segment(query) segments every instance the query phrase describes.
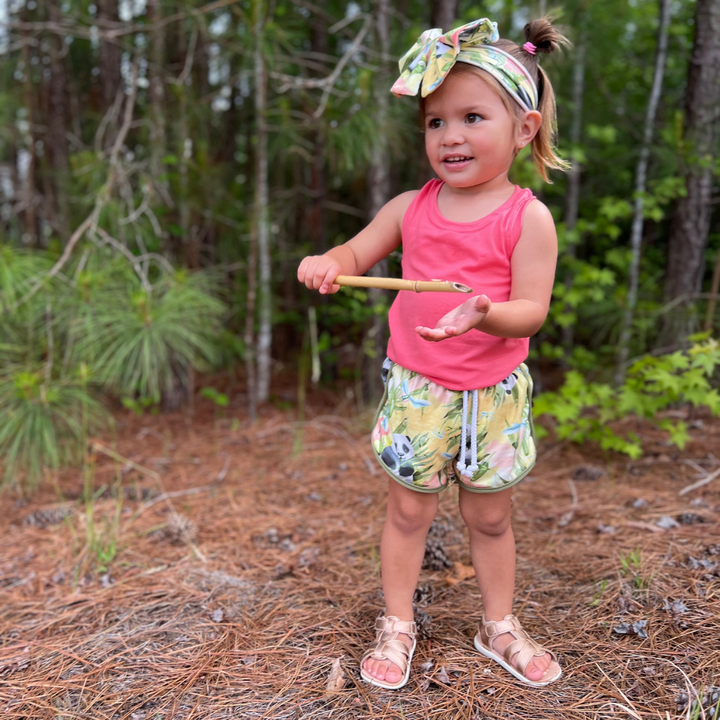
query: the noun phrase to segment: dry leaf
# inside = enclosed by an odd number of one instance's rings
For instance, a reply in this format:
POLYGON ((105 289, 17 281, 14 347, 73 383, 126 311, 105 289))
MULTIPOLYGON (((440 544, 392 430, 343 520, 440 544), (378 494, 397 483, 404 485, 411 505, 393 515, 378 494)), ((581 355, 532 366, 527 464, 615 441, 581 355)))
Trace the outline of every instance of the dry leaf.
POLYGON ((475 571, 473 567, 464 565, 456 561, 453 566, 454 572, 454 576, 449 574, 446 578, 447 584, 452 586, 456 585, 464 580, 471 578, 475 576, 475 571))
POLYGON ((341 660, 343 656, 341 656, 334 660, 331 669, 326 685, 326 694, 331 695, 336 693, 343 689, 347 682, 347 678, 341 666, 341 660))

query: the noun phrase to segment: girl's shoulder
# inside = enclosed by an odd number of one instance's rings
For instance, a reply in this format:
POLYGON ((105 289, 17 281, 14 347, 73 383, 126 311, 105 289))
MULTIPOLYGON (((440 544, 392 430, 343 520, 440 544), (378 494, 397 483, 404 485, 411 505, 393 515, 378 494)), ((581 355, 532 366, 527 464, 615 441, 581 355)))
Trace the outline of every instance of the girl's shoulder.
POLYGON ((523 227, 527 223, 538 223, 542 225, 552 225, 554 228, 554 220, 550 211, 545 204, 532 195, 524 210, 523 219, 523 227))

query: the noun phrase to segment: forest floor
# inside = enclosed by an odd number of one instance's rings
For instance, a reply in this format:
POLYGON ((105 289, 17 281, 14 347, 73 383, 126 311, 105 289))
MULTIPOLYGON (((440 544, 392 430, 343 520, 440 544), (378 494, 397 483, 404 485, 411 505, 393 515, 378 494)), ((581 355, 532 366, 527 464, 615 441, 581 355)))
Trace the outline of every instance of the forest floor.
POLYGON ((27 499, 5 492, 0 517, 0 715, 8 718, 169 720, 239 718, 425 719, 544 718, 708 718, 720 677, 720 478, 682 496, 679 491, 720 466, 720 422, 695 421, 691 441, 681 454, 667 445, 662 434, 638 425, 646 455, 635 462, 588 447, 545 441, 535 470, 514 492, 513 525, 519 551, 515 610, 532 636, 558 653, 565 675, 546 689, 528 689, 472 648, 483 605, 471 571, 466 534, 457 509, 457 488, 442 494, 437 525, 432 533, 434 569, 423 570, 416 602, 422 633, 407 687, 393 692, 369 686, 360 679, 357 662, 373 636, 373 620, 382 606, 378 550, 388 478, 372 460, 367 420, 354 420, 348 407, 330 396, 312 396, 300 424, 295 410, 267 406, 253 426, 239 413, 200 401, 193 415, 117 416, 115 437, 97 438, 87 473, 64 471, 27 499), (92 502, 81 499, 84 482, 96 489, 92 502))

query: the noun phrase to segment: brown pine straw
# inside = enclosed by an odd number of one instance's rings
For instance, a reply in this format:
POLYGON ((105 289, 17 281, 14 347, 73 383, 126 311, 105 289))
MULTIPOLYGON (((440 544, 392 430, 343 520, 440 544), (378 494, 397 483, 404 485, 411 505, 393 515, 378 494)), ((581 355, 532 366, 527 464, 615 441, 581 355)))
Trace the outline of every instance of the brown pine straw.
MULTIPOLYGON (((0 521, 0 714, 3 718, 120 720, 253 718, 411 719, 560 718, 567 720, 691 717, 676 711, 675 697, 682 691, 692 696, 720 679, 720 579, 711 566, 719 539, 720 481, 682 497, 677 492, 698 478, 697 470, 679 459, 690 459, 710 474, 716 462, 706 449, 720 446, 720 424, 706 419, 683 454, 674 459, 662 435, 640 425, 647 459, 633 463, 588 447, 542 445, 545 458, 515 492, 513 524, 519 550, 515 610, 532 636, 558 653, 565 677, 547 689, 527 689, 473 649, 472 642, 483 608, 473 578, 452 583, 454 571, 423 571, 420 583, 430 603, 420 609, 432 616, 432 638, 420 641, 407 687, 392 693, 362 683, 356 663, 372 637, 373 619, 381 607, 378 543, 384 515, 386 474, 368 472, 367 424, 349 420, 347 410, 318 400, 304 411, 311 419, 300 428, 292 411, 266 409, 256 426, 231 427, 231 417, 217 419, 212 408, 203 405, 192 422, 180 415, 148 418, 121 416, 118 442, 100 441, 130 463, 97 454, 95 486, 108 488, 95 503, 95 523, 102 529, 121 503, 117 554, 107 575, 97 570, 97 554, 86 543, 87 517, 78 493, 83 483, 78 471, 65 471, 27 502, 5 493, 0 521), (174 544, 159 532, 173 511, 196 524, 198 554, 187 544, 174 544), (66 521, 44 527, 27 523, 35 512, 64 505, 73 509, 66 521), (661 516, 700 515, 706 522, 651 532, 661 516), (613 626, 647 619, 648 639, 613 632, 613 626), (327 680, 337 657, 347 682, 340 690, 326 695, 327 680), (585 480, 572 472, 590 466, 608 471, 601 479, 585 480), (640 558, 636 579, 621 566, 633 553, 640 558), (688 609, 680 614, 665 607, 681 599, 688 609), (303 451, 293 455, 293 443, 302 429, 303 451), (160 474, 159 484, 137 466, 160 474), (648 505, 633 507, 639 497, 648 505)), ((444 545, 453 562, 470 565, 466 536, 456 508, 456 488, 441 497, 440 517, 451 529, 444 545)))

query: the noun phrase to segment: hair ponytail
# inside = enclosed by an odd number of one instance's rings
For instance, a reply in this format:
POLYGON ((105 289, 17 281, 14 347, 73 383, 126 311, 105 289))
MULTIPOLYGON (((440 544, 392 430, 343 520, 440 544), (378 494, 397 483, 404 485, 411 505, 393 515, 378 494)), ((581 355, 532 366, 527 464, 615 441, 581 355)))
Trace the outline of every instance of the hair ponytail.
POLYGON ((569 40, 553 26, 549 17, 545 16, 530 22, 524 27, 525 45, 521 46, 509 40, 501 39, 492 44, 517 59, 527 69, 535 82, 538 92, 538 110, 542 116, 542 123, 531 144, 531 159, 545 181, 550 182, 547 173, 548 169, 566 170, 570 165, 558 155, 556 147, 556 135, 557 131, 555 98, 553 88, 547 75, 538 62, 538 54, 550 54, 564 45, 569 45, 569 40))

